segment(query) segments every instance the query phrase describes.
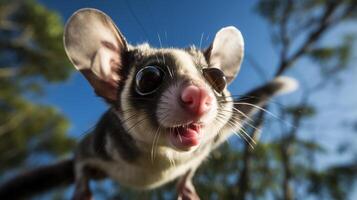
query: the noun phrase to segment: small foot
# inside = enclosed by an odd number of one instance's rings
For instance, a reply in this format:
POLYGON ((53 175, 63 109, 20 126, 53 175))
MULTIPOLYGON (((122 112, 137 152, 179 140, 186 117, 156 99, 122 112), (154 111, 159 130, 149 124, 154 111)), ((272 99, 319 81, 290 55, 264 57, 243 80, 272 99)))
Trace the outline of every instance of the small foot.
POLYGON ((178 185, 177 192, 178 190, 178 200, 201 200, 196 192, 194 187, 191 181, 188 181, 187 180, 180 182, 178 185))

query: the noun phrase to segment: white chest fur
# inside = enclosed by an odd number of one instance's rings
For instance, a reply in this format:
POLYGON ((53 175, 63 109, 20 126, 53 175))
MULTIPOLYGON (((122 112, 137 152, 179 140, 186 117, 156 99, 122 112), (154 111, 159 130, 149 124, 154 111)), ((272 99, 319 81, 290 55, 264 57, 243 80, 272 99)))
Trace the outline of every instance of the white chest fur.
POLYGON ((88 164, 99 168, 105 172, 110 178, 116 181, 121 185, 136 189, 150 189, 158 187, 175 179, 182 175, 189 170, 197 167, 209 153, 209 150, 202 151, 198 154, 194 153, 187 153, 179 155, 172 155, 172 150, 165 148, 160 148, 154 160, 151 160, 150 156, 144 156, 132 163, 126 161, 116 155, 114 161, 107 161, 99 159, 90 159, 85 161, 84 165, 88 164), (174 157, 176 159, 170 159, 170 157, 174 157))

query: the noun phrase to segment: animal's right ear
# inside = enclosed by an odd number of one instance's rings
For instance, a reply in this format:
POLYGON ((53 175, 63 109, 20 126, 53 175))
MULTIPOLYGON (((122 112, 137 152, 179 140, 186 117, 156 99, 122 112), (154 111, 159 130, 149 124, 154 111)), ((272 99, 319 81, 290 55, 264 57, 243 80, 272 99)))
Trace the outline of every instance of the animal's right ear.
POLYGON ((244 42, 243 37, 240 31, 236 28, 232 26, 228 26, 230 27, 225 27, 218 31, 210 47, 204 53, 210 67, 215 68, 221 69, 225 76, 228 83, 232 82, 238 73, 240 69, 242 62, 244 54, 244 42))
POLYGON ((118 86, 122 83, 123 79, 122 74, 124 55, 127 51, 127 44, 124 38, 111 19, 101 11, 94 9, 87 8, 79 10, 72 15, 66 25, 64 35, 64 44, 66 52, 71 61, 74 65, 76 69, 80 71, 86 78, 92 86, 97 94, 109 101, 113 101, 117 100, 117 94, 118 86))

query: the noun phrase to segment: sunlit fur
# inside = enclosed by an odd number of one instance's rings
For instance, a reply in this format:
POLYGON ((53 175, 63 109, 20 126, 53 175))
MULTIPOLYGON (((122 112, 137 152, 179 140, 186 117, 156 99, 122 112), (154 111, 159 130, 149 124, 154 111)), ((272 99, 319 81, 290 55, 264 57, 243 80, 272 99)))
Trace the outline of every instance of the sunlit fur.
MULTIPOLYGON (((214 138, 231 117, 232 113, 223 110, 232 110, 233 103, 229 97, 224 102, 216 96, 208 83, 202 77, 200 69, 203 66, 197 66, 197 64, 207 65, 202 54, 197 50, 192 48, 188 51, 176 49, 154 49, 145 44, 134 48, 140 51, 146 56, 153 54, 160 55, 165 52, 171 52, 177 60, 175 73, 168 74, 169 78, 180 75, 185 77, 192 82, 201 82, 208 88, 215 98, 211 111, 201 119, 205 125, 202 131, 203 137, 199 146, 189 151, 181 151, 173 147, 168 139, 168 135, 171 127, 186 123, 185 116, 179 117, 180 113, 175 112, 175 105, 170 105, 177 93, 181 83, 177 80, 165 90, 161 96, 156 113, 148 113, 138 109, 130 103, 130 96, 131 84, 125 84, 121 96, 121 105, 122 111, 117 113, 127 131, 134 139, 143 154, 135 164, 128 163, 119 156, 121 155, 115 155, 115 163, 99 162, 95 160, 95 166, 100 166, 113 178, 117 180, 122 184, 141 189, 147 189, 157 187, 176 178, 192 168, 196 168, 207 156, 211 150, 211 144, 214 138), (160 125, 156 126, 148 119, 154 117, 149 115, 155 115, 160 125), (169 103, 170 109, 166 107, 169 103)), ((126 83, 132 83, 135 76, 135 71, 133 68, 129 73, 126 83)), ((106 150, 113 153, 115 148, 108 138, 106 150)), ((230 96, 229 92, 226 89, 224 92, 226 96, 230 96)), ((148 100, 143 99, 143 105, 148 100)))

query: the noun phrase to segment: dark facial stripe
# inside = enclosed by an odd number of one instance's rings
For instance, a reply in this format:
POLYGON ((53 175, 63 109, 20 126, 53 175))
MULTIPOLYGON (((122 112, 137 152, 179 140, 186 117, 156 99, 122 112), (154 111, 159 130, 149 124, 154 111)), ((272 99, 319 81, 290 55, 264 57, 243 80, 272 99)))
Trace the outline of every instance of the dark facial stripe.
POLYGON ((134 63, 135 59, 135 55, 133 52, 125 51, 122 56, 123 60, 122 59, 123 65, 123 66, 120 72, 122 80, 121 79, 122 84, 119 84, 117 90, 117 101, 115 102, 108 102, 111 104, 116 108, 118 108, 121 103, 119 102, 121 101, 120 94, 121 94, 123 90, 125 85, 128 84, 127 81, 130 72, 131 66, 132 68, 132 63, 134 63))
POLYGON ((176 58, 169 53, 165 53, 159 52, 157 54, 149 56, 138 61, 135 65, 136 69, 133 75, 135 76, 138 71, 144 67, 150 65, 159 67, 164 73, 164 78, 161 84, 157 90, 153 93, 148 95, 141 95, 137 93, 136 89, 135 78, 130 84, 130 88, 128 100, 132 108, 146 112, 150 122, 153 126, 157 126, 158 124, 155 113, 157 109, 158 103, 162 95, 162 92, 166 90, 173 83, 177 82, 176 71, 177 66, 176 66, 176 58))

